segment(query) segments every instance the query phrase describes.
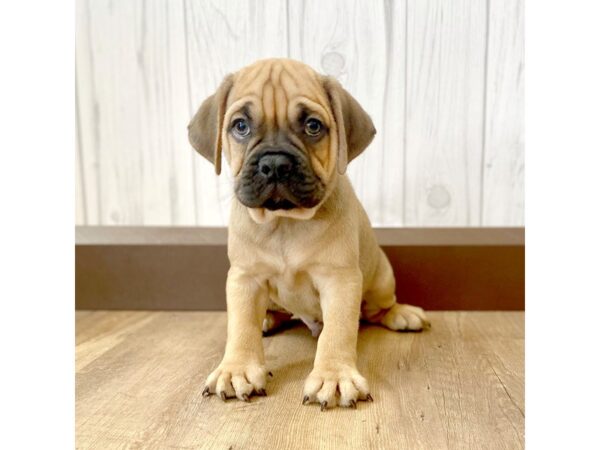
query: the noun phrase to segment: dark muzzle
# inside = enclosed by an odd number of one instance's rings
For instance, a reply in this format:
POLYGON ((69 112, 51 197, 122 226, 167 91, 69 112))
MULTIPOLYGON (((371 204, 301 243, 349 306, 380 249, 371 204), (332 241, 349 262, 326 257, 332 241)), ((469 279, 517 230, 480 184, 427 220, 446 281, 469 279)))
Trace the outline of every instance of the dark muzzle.
POLYGON ((321 200, 324 190, 323 184, 313 171, 307 155, 291 146, 287 147, 266 147, 256 151, 249 156, 236 183, 235 191, 238 198, 244 205, 254 208, 262 207, 272 210, 302 207, 308 208, 316 205, 321 200))

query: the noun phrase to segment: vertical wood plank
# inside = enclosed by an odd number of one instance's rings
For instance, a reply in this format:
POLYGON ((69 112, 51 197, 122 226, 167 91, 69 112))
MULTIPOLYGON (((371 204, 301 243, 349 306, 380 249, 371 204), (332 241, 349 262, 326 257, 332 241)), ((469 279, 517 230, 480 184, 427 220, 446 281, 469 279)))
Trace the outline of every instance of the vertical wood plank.
POLYGON ((99 187, 100 179, 98 160, 98 123, 95 119, 97 115, 97 104, 94 99, 95 83, 92 70, 94 57, 90 47, 90 30, 92 17, 88 0, 77 0, 76 5, 76 77, 77 159, 77 164, 81 166, 81 176, 76 177, 76 195, 83 197, 81 203, 85 202, 86 224, 91 225, 100 225, 101 208, 99 187))
POLYGON ((86 213, 85 198, 83 174, 81 164, 80 147, 78 146, 75 153, 75 169, 76 173, 75 186, 75 225, 87 225, 86 213))
POLYGON ((408 0, 407 13, 407 94, 405 224, 412 226, 460 225, 480 225, 481 167, 482 156, 486 27, 486 0, 408 0))
POLYGON ((192 157, 188 151, 185 126, 187 122, 187 83, 185 65, 184 17, 182 1, 136 1, 118 2, 81 0, 78 9, 82 10, 83 19, 77 49, 78 84, 83 156, 98 174, 98 217, 89 223, 112 224, 154 224, 159 225, 188 224, 194 221, 192 157))
MULTIPOLYGON (((274 0, 262 0, 250 2, 226 1, 185 2, 186 19, 187 67, 189 82, 189 98, 187 123, 205 98, 214 93, 224 76, 259 59, 271 57, 285 57, 287 53, 287 18, 285 2, 274 0)), ((233 181, 227 164, 223 164, 223 170, 220 177, 216 177, 213 165, 199 155, 194 154, 194 161, 197 223, 203 225, 228 225, 229 209, 233 193, 232 189, 233 181)), ((189 145, 190 154, 195 153, 189 145)))
POLYGON ((485 121, 485 155, 483 176, 482 217, 482 225, 490 225, 517 226, 524 225, 524 79, 523 75, 524 53, 524 21, 523 0, 490 0, 487 80, 486 87, 487 103, 485 121))
POLYGON ((87 217, 84 174, 81 153, 82 152, 80 134, 79 113, 79 109, 77 104, 78 100, 76 95, 76 137, 75 160, 75 225, 87 225, 87 217))
POLYGON ((372 1, 362 0, 350 3, 341 0, 325 2, 314 0, 288 1, 290 21, 290 56, 309 64, 319 72, 336 77, 359 102, 372 117, 378 132, 373 142, 365 152, 349 165, 348 173, 357 194, 375 225, 402 225, 403 154, 404 126, 405 1, 372 1))

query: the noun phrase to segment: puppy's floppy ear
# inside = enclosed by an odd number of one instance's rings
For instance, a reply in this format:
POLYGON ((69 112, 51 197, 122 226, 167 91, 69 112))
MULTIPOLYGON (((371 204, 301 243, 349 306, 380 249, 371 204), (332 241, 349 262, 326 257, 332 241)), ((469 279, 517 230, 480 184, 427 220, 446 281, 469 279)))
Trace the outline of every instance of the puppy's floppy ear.
POLYGON ((342 87, 338 81, 331 77, 323 77, 323 84, 328 96, 333 111, 338 133, 338 155, 337 166, 339 174, 344 174, 348 163, 364 151, 376 134, 376 130, 370 117, 353 97, 342 87))
POLYGON ((233 75, 228 75, 223 81, 215 93, 206 99, 202 104, 188 125, 188 136, 190 144, 204 157, 214 164, 216 174, 219 175, 221 171, 221 165, 222 141, 221 137, 228 94, 233 84, 233 75))

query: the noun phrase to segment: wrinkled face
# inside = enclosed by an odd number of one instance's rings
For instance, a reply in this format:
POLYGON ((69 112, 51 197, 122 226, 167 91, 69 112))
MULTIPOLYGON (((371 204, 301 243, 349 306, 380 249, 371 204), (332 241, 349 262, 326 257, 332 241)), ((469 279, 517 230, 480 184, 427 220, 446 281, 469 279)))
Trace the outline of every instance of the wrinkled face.
POLYGON ((204 156, 215 164, 216 172, 220 173, 221 155, 223 151, 235 178, 235 194, 240 203, 248 207, 253 218, 260 223, 273 216, 282 216, 304 219, 311 218, 332 189, 338 173, 344 173, 347 162, 357 156, 373 138, 375 130, 369 117, 360 106, 335 80, 317 74, 309 67, 299 62, 285 59, 272 59, 257 62, 226 78, 216 93, 204 102, 188 127, 190 142, 204 156))
POLYGON ((240 202, 250 208, 263 208, 270 210, 312 209, 322 201, 326 191, 326 186, 334 171, 336 139, 331 130, 335 125, 328 98, 318 75, 306 66, 288 61, 277 60, 267 64, 256 64, 239 72, 228 97, 223 128, 223 148, 235 176, 235 193, 240 202))

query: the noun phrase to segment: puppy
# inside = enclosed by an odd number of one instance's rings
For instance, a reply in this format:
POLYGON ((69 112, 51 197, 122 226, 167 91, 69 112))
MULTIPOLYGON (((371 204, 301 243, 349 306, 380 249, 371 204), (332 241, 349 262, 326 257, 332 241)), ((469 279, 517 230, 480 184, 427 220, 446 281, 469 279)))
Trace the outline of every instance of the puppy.
POLYGON ((396 303, 394 276, 389 262, 377 243, 366 213, 360 204, 345 173, 347 164, 365 150, 376 133, 372 120, 357 102, 335 79, 321 75, 302 63, 286 59, 271 59, 258 62, 226 77, 216 92, 204 101, 188 126, 190 144, 203 156, 214 163, 216 174, 220 173, 223 153, 235 179, 228 240, 228 254, 231 264, 226 285, 228 319, 226 348, 223 360, 207 379, 204 395, 216 394, 224 400, 235 397, 248 402, 252 395, 266 395, 266 374, 262 334, 276 328, 285 320, 295 317, 305 322, 315 336, 320 334, 313 368, 304 385, 303 404, 317 402, 324 409, 338 405, 355 408, 357 400, 372 400, 367 382, 357 369, 357 336, 360 319, 396 330, 420 330, 428 324, 422 308, 396 303))

